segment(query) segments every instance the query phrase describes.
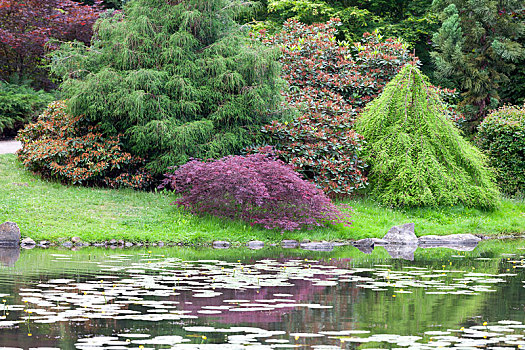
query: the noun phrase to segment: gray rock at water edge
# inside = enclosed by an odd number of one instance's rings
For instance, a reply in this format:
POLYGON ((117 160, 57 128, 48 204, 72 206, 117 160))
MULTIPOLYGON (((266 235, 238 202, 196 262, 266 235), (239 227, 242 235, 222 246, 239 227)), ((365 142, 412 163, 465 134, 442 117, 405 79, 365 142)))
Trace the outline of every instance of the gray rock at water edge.
POLYGON ((134 244, 131 242, 125 242, 124 246, 127 247, 132 247, 134 244))
POLYGON ((51 243, 49 241, 45 240, 41 240, 38 244, 39 247, 43 248, 47 248, 49 247, 51 243))
POLYGON ((392 227, 383 238, 383 240, 388 242, 388 244, 399 244, 418 245, 418 239, 414 232, 414 223, 408 223, 401 225, 392 227))
POLYGON ((102 247, 106 246, 106 243, 104 242, 97 242, 93 243, 93 246, 98 247, 102 247))
POLYGON ((73 247, 73 243, 69 241, 65 241, 67 242, 63 242, 62 245, 63 247, 67 248, 71 248, 73 247))
POLYGON ((20 243, 21 247, 25 249, 32 249, 36 246, 36 242, 32 239, 28 237, 25 237, 20 243))
POLYGON ((214 241, 212 244, 213 248, 218 249, 226 249, 230 247, 230 243, 226 241, 214 241))
POLYGON ((281 242, 281 246, 282 248, 291 249, 296 248, 300 245, 299 244, 296 240, 282 240, 281 242))
POLYGON ((76 243, 74 244, 79 243, 82 241, 80 237, 76 236, 71 238, 71 242, 76 243))
POLYGON ((159 247, 162 247, 166 244, 164 242, 160 241, 157 243, 159 247))
POLYGON ((108 242, 109 244, 110 245, 117 245, 118 241, 116 239, 112 239, 108 242))
POLYGON ((418 241, 420 245, 471 245, 479 243, 482 239, 472 234, 453 234, 449 235, 441 236, 431 235, 423 236, 419 237, 418 241))
POLYGON ((13 222, 7 222, 0 224, 0 247, 18 247, 20 243, 21 237, 20 230, 17 224, 13 222))
POLYGON ((305 250, 316 251, 332 251, 334 247, 333 243, 329 242, 323 242, 315 242, 305 243, 300 245, 301 249, 305 250))
POLYGON ((353 242, 352 245, 355 247, 373 247, 374 245, 374 241, 370 238, 364 238, 366 239, 361 239, 353 242))
POLYGON ((254 241, 250 241, 245 245, 250 249, 256 250, 258 249, 262 249, 264 246, 265 245, 264 242, 255 240, 254 241))

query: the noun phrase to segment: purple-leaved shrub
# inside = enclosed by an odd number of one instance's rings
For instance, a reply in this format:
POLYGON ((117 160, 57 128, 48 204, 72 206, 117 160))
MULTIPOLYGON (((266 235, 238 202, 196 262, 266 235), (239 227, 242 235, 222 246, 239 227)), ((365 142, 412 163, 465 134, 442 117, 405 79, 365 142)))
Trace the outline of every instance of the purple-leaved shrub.
POLYGON ((205 162, 193 160, 181 166, 171 174, 166 174, 162 187, 170 187, 182 196, 172 203, 185 208, 196 214, 209 214, 220 217, 246 221, 252 225, 258 224, 268 229, 293 230, 339 223, 350 225, 349 214, 341 212, 324 193, 313 184, 305 180, 288 165, 283 162, 261 154, 244 156, 228 156, 217 160, 205 162))

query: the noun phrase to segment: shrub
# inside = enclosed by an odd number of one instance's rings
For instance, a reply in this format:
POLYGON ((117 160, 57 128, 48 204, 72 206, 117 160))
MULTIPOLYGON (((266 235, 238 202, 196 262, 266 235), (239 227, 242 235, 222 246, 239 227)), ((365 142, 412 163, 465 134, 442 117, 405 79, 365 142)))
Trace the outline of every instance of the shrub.
POLYGON ((137 170, 143 161, 139 158, 122 151, 119 137, 103 137, 96 127, 83 127, 83 116, 73 117, 66 113, 65 101, 51 102, 48 107, 38 118, 36 122, 28 125, 20 131, 17 139, 22 142, 23 148, 18 151, 18 156, 24 166, 46 178, 53 178, 66 183, 88 185, 98 185, 114 187, 129 187, 139 189, 146 188, 152 179, 142 169, 137 170))
POLYGON ((486 151, 489 156, 490 163, 496 170, 498 181, 503 192, 509 195, 525 195, 525 105, 520 107, 516 106, 506 106, 493 111, 484 119, 479 128, 477 137, 480 147, 486 151))
POLYGON ((264 128, 279 157, 292 165, 294 169, 313 181, 331 196, 346 196, 367 185, 367 179, 363 172, 365 166, 361 154, 364 139, 352 129, 354 119, 364 105, 380 93, 384 85, 401 69, 402 65, 415 59, 399 40, 389 39, 383 40, 378 33, 364 34, 362 42, 351 45, 338 42, 335 37, 340 22, 337 18, 327 22, 308 26, 294 20, 287 21, 282 32, 273 37, 263 37, 263 42, 281 47, 282 76, 291 86, 284 94, 289 105, 298 109, 299 116, 286 123, 276 121, 264 128))
POLYGON ((294 230, 324 225, 328 223, 342 223, 350 224, 348 217, 339 210, 322 191, 317 188, 313 184, 303 180, 290 166, 281 161, 272 159, 261 154, 245 156, 228 156, 218 160, 207 162, 193 160, 180 167, 172 174, 166 174, 164 185, 173 187, 182 197, 173 203, 188 209, 197 214, 209 214, 225 218, 242 220, 254 224, 259 224, 268 229, 294 230))
POLYGON ((493 179, 493 175, 487 165, 486 157, 477 149, 461 137, 460 133, 447 116, 448 111, 441 101, 435 89, 430 88, 427 78, 414 66, 407 65, 401 71, 386 87, 381 96, 368 105, 356 122, 356 130, 366 138, 369 155, 367 159, 370 165, 370 193, 384 204, 392 206, 433 206, 463 204, 470 207, 492 208, 496 206, 498 201, 498 191, 493 179))
POLYGON ((237 153, 254 142, 259 130, 273 119, 271 115, 279 106, 280 81, 275 51, 250 40, 232 18, 239 9, 237 1, 221 0, 200 1, 135 0, 127 2, 122 12, 100 18, 95 27, 95 38, 90 46, 63 44, 61 50, 53 51, 53 71, 64 78, 63 90, 73 116, 85 115, 87 124, 99 126, 104 135, 123 135, 122 141, 125 149, 134 155, 146 159, 146 167, 152 174, 162 176, 169 166, 185 164, 190 158, 216 158, 237 153))
POLYGON ((5 83, 0 81, 0 137, 13 135, 24 124, 30 121, 39 114, 46 105, 53 100, 53 95, 42 91, 36 91, 28 86, 5 83))

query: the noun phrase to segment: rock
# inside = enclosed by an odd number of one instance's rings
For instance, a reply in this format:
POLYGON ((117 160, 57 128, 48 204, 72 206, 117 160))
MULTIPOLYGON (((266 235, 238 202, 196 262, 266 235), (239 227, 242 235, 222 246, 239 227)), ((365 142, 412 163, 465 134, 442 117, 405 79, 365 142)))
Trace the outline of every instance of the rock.
POLYGON ((300 245, 299 244, 296 240, 284 240, 282 241, 281 242, 281 246, 282 248, 291 249, 296 248, 300 245))
POLYGON ((93 246, 98 247, 102 247, 106 246, 106 243, 104 242, 95 242, 93 245, 93 246))
POLYGON ((313 251, 332 251, 334 247, 333 243, 324 241, 322 242, 317 242, 303 243, 300 245, 301 249, 313 251))
POLYGON ((366 239, 361 239, 356 241, 352 243, 353 246, 358 247, 373 247, 374 245, 374 241, 370 238, 364 238, 366 239))
POLYGON ((71 248, 73 247, 73 243, 69 241, 65 241, 67 242, 63 242, 62 245, 63 247, 67 248, 71 248))
POLYGON ((255 249, 253 250, 261 249, 263 248, 265 244, 261 241, 254 240, 254 241, 247 242, 246 246, 250 249, 255 249))
POLYGON ((164 242, 160 241, 157 243, 159 247, 162 247, 166 244, 164 242))
POLYGON ((0 248, 0 263, 4 266, 9 267, 14 266, 17 260, 19 259, 20 255, 20 249, 17 245, 16 247, 0 248))
POLYGON ((119 242, 117 242, 119 246, 124 246, 125 245, 125 241, 121 239, 119 240, 117 241, 119 242))
POLYGON ((383 238, 389 244, 399 244, 418 245, 418 239, 414 232, 414 223, 408 223, 406 224, 392 227, 383 238))
POLYGON ((79 243, 82 241, 80 237, 76 236, 71 238, 71 242, 76 243, 74 244, 79 243))
POLYGON ((384 246, 385 250, 389 253, 392 258, 399 259, 403 259, 411 261, 415 260, 414 259, 414 253, 418 247, 414 244, 389 244, 384 246))
POLYGON ((301 244, 302 244, 313 242, 309 239, 303 239, 301 242, 301 244))
POLYGON ((31 249, 35 247, 36 246, 36 242, 32 239, 28 237, 26 237, 20 242, 20 246, 25 249, 31 249))
POLYGON ((218 249, 226 249, 230 247, 230 243, 226 241, 214 241, 212 244, 213 248, 218 249))
POLYGON ((124 246, 127 247, 132 247, 134 244, 131 242, 125 242, 124 246))
POLYGON ((118 243, 116 239, 111 239, 108 243, 113 246, 113 245, 117 245, 117 243, 118 243))
POLYGON ((454 234, 450 235, 442 236, 431 235, 423 236, 419 238, 419 246, 423 248, 429 248, 444 247, 453 249, 461 251, 470 251, 474 249, 481 240, 481 238, 471 234, 454 234))
POLYGON ((48 248, 50 246, 50 242, 46 240, 41 240, 38 244, 39 247, 44 248, 48 248))
POLYGON ((19 227, 16 223, 7 221, 0 225, 0 247, 18 247, 20 243, 21 236, 19 227))

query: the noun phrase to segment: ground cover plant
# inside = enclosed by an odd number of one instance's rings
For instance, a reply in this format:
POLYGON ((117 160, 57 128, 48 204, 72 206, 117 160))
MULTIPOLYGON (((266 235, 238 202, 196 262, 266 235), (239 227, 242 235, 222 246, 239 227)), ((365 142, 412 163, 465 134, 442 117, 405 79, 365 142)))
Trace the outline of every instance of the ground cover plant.
POLYGON ((447 117, 447 110, 434 89, 430 88, 427 78, 415 66, 407 65, 386 87, 381 96, 368 105, 356 122, 356 130, 366 137, 369 155, 367 160, 370 164, 370 194, 384 205, 401 207, 461 205, 485 208, 493 208, 498 204, 499 193, 484 155, 461 136, 459 131, 447 117))
POLYGON ((65 45, 53 54, 53 72, 64 78, 62 88, 73 116, 85 115, 87 124, 98 125, 105 136, 123 135, 122 141, 125 150, 136 156, 146 159, 146 169, 154 175, 161 175, 171 166, 184 164, 192 157, 208 159, 236 153, 253 143, 257 132, 265 124, 276 118, 279 97, 280 81, 278 77, 278 66, 271 49, 251 41, 234 20, 235 15, 244 8, 241 3, 222 0, 205 1, 195 0, 178 2, 158 0, 136 0, 126 4, 121 12, 105 15, 95 26, 96 38, 89 47, 81 45, 65 45))
POLYGON ((70 184, 93 185, 117 187, 129 187, 137 189, 143 189, 148 187, 152 179, 141 167, 143 160, 126 152, 122 151, 119 137, 106 137, 101 134, 97 127, 83 127, 83 116, 73 117, 67 113, 64 101, 55 101, 48 106, 35 123, 31 123, 19 132, 17 139, 22 142, 23 146, 18 152, 18 156, 23 165, 30 170, 44 177, 58 180, 70 184))
POLYGON ((341 203, 353 207, 351 228, 339 226, 320 227, 310 230, 280 232, 246 224, 242 222, 226 220, 209 216, 197 216, 181 208, 167 205, 178 197, 168 191, 154 192, 136 191, 129 189, 90 188, 75 186, 65 186, 56 182, 43 180, 27 171, 17 160, 15 155, 0 155, 0 222, 15 221, 19 224, 23 236, 29 236, 34 239, 57 241, 61 238, 77 236, 88 242, 109 240, 115 238, 132 241, 153 241, 198 243, 222 240, 245 242, 254 239, 275 243, 283 239, 338 240, 371 237, 382 237, 391 226, 414 221, 417 235, 432 234, 474 233, 493 235, 500 234, 525 233, 525 201, 504 199, 497 209, 489 211, 457 205, 452 207, 391 209, 384 207, 369 199, 346 200, 341 203))
POLYGON ((163 184, 173 188, 182 197, 173 203, 196 214, 210 214, 214 216, 248 222, 251 225, 258 224, 268 229, 293 230, 340 223, 350 224, 349 216, 340 211, 323 192, 310 182, 306 181, 287 164, 261 154, 244 156, 229 156, 218 160, 205 162, 193 160, 181 166, 172 174, 167 174, 163 184))
POLYGON ((312 180, 328 194, 335 197, 350 195, 367 184, 367 179, 364 173, 365 164, 362 159, 363 138, 352 129, 354 118, 365 105, 379 94, 386 83, 407 63, 416 61, 401 41, 394 39, 384 39, 377 33, 365 34, 360 42, 351 45, 336 41, 337 28, 342 22, 338 19, 333 19, 325 23, 307 25, 291 19, 285 23, 281 32, 272 36, 266 35, 261 38, 265 43, 279 46, 281 50, 282 77, 288 82, 289 86, 283 93, 289 106, 298 110, 298 116, 286 122, 275 121, 264 128, 263 132, 267 134, 271 143, 275 146, 277 155, 291 165, 306 177, 312 180))
POLYGON ((498 181, 502 191, 508 195, 519 196, 525 195, 525 105, 523 106, 505 106, 491 112, 483 121, 479 127, 477 137, 480 147, 488 153, 490 163, 496 172, 498 181))

